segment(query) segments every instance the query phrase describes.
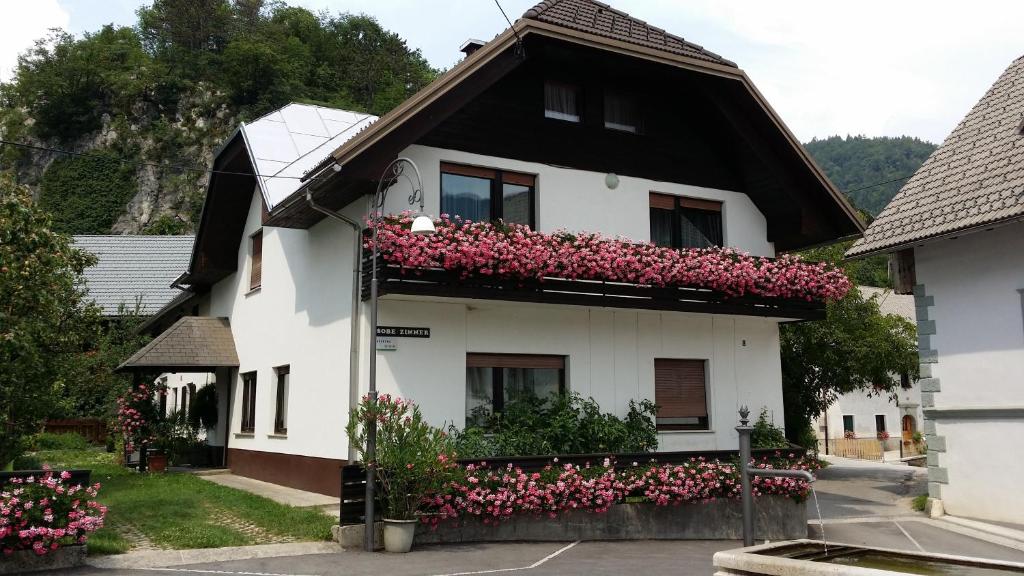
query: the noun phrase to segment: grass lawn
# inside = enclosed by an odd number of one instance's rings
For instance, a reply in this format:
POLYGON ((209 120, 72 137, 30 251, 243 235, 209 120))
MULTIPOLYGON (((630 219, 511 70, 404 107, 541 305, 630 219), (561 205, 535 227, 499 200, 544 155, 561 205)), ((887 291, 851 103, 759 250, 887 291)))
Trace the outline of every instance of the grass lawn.
POLYGON ((55 469, 70 468, 88 468, 92 470, 92 481, 101 483, 98 500, 108 507, 106 526, 89 539, 89 553, 112 554, 127 552, 132 544, 125 537, 126 529, 140 532, 157 547, 175 549, 205 548, 266 543, 283 537, 298 540, 330 540, 330 528, 335 519, 315 509, 289 507, 259 496, 210 482, 188 473, 142 474, 118 465, 116 455, 97 450, 80 451, 45 451, 37 453, 40 459, 55 469))

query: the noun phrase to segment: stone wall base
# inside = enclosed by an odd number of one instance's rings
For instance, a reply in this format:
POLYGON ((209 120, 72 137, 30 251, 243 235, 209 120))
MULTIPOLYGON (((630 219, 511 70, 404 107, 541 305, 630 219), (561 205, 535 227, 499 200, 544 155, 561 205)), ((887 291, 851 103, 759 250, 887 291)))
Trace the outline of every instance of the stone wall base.
POLYGON ((52 570, 66 570, 84 565, 86 557, 86 545, 71 545, 61 547, 42 556, 37 555, 31 550, 20 550, 7 557, 0 556, 0 575, 13 575, 52 570))

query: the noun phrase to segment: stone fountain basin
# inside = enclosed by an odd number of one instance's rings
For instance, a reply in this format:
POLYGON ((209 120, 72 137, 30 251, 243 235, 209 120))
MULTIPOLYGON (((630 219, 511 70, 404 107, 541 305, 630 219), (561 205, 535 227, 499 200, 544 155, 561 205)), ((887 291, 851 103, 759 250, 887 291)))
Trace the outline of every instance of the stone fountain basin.
POLYGON ((813 540, 792 540, 718 552, 714 556, 715 576, 747 576, 760 575, 783 576, 874 576, 907 574, 941 576, 1010 576, 1024 573, 1024 564, 951 555, 922 553, 880 548, 828 543, 829 555, 824 554, 824 543, 813 540))

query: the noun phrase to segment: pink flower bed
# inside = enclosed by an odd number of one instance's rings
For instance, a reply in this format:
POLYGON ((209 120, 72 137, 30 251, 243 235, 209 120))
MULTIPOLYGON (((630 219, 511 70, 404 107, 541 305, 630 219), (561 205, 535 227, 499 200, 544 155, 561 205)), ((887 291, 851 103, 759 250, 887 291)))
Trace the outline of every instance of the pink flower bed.
MULTIPOLYGON (((498 522, 518 515, 547 516, 554 519, 562 512, 580 510, 597 513, 605 512, 613 505, 636 499, 662 506, 741 498, 739 467, 733 463, 695 458, 683 464, 641 464, 634 462, 628 466, 619 467, 607 459, 600 466, 548 465, 542 471, 526 472, 509 464, 506 468, 492 469, 485 464, 464 466, 463 476, 449 483, 444 490, 425 499, 423 521, 436 526, 445 519, 467 516, 481 517, 485 523, 498 522)), ((779 495, 797 499, 805 499, 810 487, 805 481, 793 479, 753 477, 753 495, 779 495)), ((759 468, 781 468, 817 470, 817 461, 791 456, 753 460, 752 465, 759 468)))
POLYGON ((410 232, 411 217, 405 214, 383 218, 379 230, 379 248, 386 262, 412 268, 439 268, 460 273, 464 276, 481 275, 524 281, 542 281, 547 277, 618 282, 661 287, 680 286, 709 289, 734 297, 746 295, 813 300, 841 299, 850 288, 850 282, 842 270, 823 263, 805 263, 797 256, 785 255, 777 259, 757 257, 728 248, 688 249, 678 250, 621 239, 606 238, 597 234, 541 233, 519 224, 470 222, 443 216, 435 223, 437 232, 429 236, 415 236, 410 232))
POLYGON ((32 550, 38 555, 43 555, 65 544, 85 543, 89 534, 102 527, 107 508, 91 499, 96 497, 100 484, 84 488, 80 485, 66 486, 63 482, 71 477, 67 470, 58 474, 48 471, 42 477, 13 478, 0 494, 0 549, 6 557, 17 550, 32 550))

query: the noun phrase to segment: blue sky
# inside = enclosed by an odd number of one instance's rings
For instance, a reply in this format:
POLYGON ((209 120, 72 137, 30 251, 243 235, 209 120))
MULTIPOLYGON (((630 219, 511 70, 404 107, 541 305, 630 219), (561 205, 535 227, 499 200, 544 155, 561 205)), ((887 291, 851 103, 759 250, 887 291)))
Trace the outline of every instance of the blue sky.
MULTIPOLYGON (((801 140, 837 134, 912 135, 939 143, 1013 59, 1024 53, 1018 24, 1024 20, 1024 2, 992 0, 955 1, 951 0, 860 0, 856 2, 809 0, 604 0, 618 8, 738 62, 801 140)), ((287 0, 310 9, 371 13, 386 27, 400 34, 435 66, 448 67, 460 58, 457 48, 467 38, 489 39, 507 26, 492 0, 287 0)), ((134 0, 0 0, 5 15, 0 21, 0 78, 8 79, 17 54, 50 27, 62 27, 78 35, 107 23, 133 25, 137 8, 145 2, 134 0)), ((513 21, 537 0, 500 0, 513 21)))

